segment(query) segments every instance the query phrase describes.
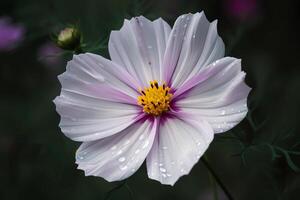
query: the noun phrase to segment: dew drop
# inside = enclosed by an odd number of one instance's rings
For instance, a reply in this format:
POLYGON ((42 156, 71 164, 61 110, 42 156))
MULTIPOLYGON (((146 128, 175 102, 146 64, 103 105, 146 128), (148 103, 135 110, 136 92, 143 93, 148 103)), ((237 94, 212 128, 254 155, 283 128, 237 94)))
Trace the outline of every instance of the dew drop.
POLYGON ((168 176, 166 174, 162 174, 163 178, 166 178, 168 176))
POLYGON ((169 177, 173 176, 172 175, 168 173, 166 175, 169 177))
POLYGON ((123 171, 127 169, 128 168, 126 164, 125 166, 121 166, 120 169, 123 171))
POLYGON ((221 112, 221 115, 225 115, 226 113, 225 109, 224 111, 223 109, 221 112))
POLYGON ((146 48, 151 49, 152 49, 152 46, 150 45, 146 48))
POLYGON ((138 148, 135 152, 135 154, 138 154, 140 151, 138 148))
POLYGON ((142 147, 144 149, 149 145, 149 141, 147 139, 142 147))
POLYGON ((139 140, 145 139, 143 138, 146 136, 142 135, 139 137, 139 140))
POLYGON ((119 155, 124 152, 121 150, 120 149, 117 153, 117 155, 119 155))
POLYGON ((83 156, 79 155, 78 158, 79 160, 83 160, 85 158, 83 156))
POLYGON ((167 150, 169 148, 167 146, 163 146, 162 148, 163 150, 167 150))
POLYGON ((127 159, 125 157, 121 157, 117 160, 120 162, 123 162, 127 159))
POLYGON ((160 167, 160 171, 162 172, 166 172, 166 169, 162 167, 160 167))

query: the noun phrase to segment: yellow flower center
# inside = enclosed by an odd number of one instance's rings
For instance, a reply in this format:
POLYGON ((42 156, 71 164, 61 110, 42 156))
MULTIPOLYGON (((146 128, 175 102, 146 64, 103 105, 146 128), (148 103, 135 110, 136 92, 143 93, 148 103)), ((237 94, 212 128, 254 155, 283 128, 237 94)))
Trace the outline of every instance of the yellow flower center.
POLYGON ((150 87, 145 87, 144 90, 140 89, 141 94, 138 98, 138 104, 142 106, 143 108, 143 112, 156 116, 160 115, 164 112, 169 110, 170 106, 170 102, 173 95, 170 92, 170 88, 166 86, 166 84, 159 85, 157 81, 155 79, 154 81, 150 81, 150 87))

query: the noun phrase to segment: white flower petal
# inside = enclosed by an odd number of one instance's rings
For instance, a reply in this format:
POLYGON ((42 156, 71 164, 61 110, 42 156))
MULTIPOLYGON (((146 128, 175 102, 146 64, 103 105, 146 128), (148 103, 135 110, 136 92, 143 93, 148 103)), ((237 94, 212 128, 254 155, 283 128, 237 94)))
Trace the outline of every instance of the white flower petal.
POLYGON ((166 22, 161 19, 152 22, 142 16, 140 17, 133 18, 129 21, 125 19, 124 24, 120 31, 113 31, 110 36, 109 45, 109 51, 112 61, 117 63, 121 66, 125 68, 130 74, 140 81, 141 87, 148 86, 150 80, 158 80, 161 76, 163 54, 164 56, 167 41, 171 28, 166 22))
POLYGON ((180 108, 183 112, 198 115, 212 125, 215 133, 218 133, 226 131, 232 128, 242 120, 247 115, 247 97, 251 89, 244 83, 245 73, 241 69, 241 60, 233 58, 226 57, 215 62, 208 66, 206 70, 202 71, 199 75, 194 77, 195 80, 199 78, 200 82, 189 79, 185 84, 189 86, 189 82, 193 82, 198 83, 189 88, 184 92, 178 96, 177 96, 176 92, 180 93, 182 91, 176 91, 174 95, 178 99, 176 102, 176 106, 180 108), (210 71, 214 73, 206 73, 206 71, 210 71), (204 75, 206 79, 203 79, 204 75))
POLYGON ((199 13, 182 15, 177 19, 171 32, 168 42, 164 59, 164 80, 168 82, 173 88, 177 88, 189 78, 196 74, 209 64, 214 61, 224 56, 224 44, 217 32, 217 21, 209 22, 203 12, 199 13))
MULTIPOLYGON (((58 77, 62 85, 61 95, 54 100, 57 111, 61 117, 60 127, 65 135, 76 141, 88 141, 100 139, 117 133, 124 129, 140 118, 140 109, 136 104, 137 91, 133 89, 134 85, 127 83, 113 71, 114 66, 113 63, 99 56, 90 54, 81 54, 83 55, 74 56, 73 60, 68 63, 66 72, 58 77)), ((127 80, 133 79, 128 74, 122 73, 127 80)))
POLYGON ((174 185, 175 182, 182 176, 188 174, 194 165, 204 153, 208 147, 213 138, 213 131, 210 125, 206 122, 200 119, 196 120, 185 116, 181 118, 174 117, 167 118, 160 122, 160 126, 152 148, 147 158, 147 169, 149 178, 154 179, 164 184, 174 185))
POLYGON ((109 181, 115 181, 122 180, 130 176, 141 166, 152 146, 157 129, 157 121, 145 120, 147 121, 140 121, 132 125, 118 134, 96 141, 83 143, 77 151, 76 156, 76 163, 78 164, 78 168, 84 170, 86 175, 100 176, 109 181))

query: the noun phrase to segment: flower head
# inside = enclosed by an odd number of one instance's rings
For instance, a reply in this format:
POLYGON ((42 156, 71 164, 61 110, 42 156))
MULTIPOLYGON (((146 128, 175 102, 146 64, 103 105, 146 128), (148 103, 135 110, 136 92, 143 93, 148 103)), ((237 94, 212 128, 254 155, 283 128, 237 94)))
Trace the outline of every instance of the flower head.
POLYGON ((77 27, 68 27, 60 31, 60 32, 57 37, 57 41, 56 41, 58 46, 63 49, 68 50, 75 50, 80 47, 81 41, 81 34, 77 27))
POLYGON ((111 60, 90 53, 75 55, 67 65, 66 72, 59 76, 62 87, 61 94, 54 101, 61 118, 60 126, 64 134, 73 140, 83 142, 76 154, 76 161, 78 168, 84 170, 86 175, 100 176, 109 181, 115 181, 124 179, 132 175, 142 164, 146 159, 148 176, 163 183, 173 185, 183 175, 187 174, 207 149, 215 134, 221 133, 232 128, 244 118, 247 112, 247 96, 250 89, 244 82, 245 73, 241 71, 241 60, 230 57, 224 57, 224 44, 217 32, 217 21, 209 22, 202 11, 201 13, 183 15, 178 18, 172 28, 162 19, 151 21, 141 16, 126 20, 120 31, 113 31, 110 36, 109 43, 109 51, 111 60))
POLYGON ((0 51, 8 51, 12 50, 16 47, 17 47, 19 43, 23 40, 25 31, 24 27, 20 25, 12 23, 10 18, 6 17, 1 17, 0 20, 0 51))

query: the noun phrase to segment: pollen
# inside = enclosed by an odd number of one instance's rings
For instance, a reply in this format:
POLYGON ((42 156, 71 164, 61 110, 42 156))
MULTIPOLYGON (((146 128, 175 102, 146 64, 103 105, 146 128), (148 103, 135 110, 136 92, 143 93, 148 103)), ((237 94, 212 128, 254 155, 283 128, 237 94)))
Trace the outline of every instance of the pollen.
POLYGON ((150 87, 145 87, 144 90, 140 89, 141 94, 138 98, 138 104, 143 107, 143 112, 156 116, 158 116, 167 111, 170 109, 170 102, 173 96, 170 92, 170 88, 166 86, 166 84, 159 85, 157 81, 155 79, 154 81, 150 81, 150 87))

